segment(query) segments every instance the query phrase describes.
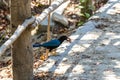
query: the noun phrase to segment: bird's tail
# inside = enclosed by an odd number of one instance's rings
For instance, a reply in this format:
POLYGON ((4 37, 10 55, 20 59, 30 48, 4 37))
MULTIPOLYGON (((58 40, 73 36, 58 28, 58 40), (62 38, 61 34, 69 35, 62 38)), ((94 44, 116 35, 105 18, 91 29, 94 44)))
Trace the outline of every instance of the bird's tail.
POLYGON ((32 47, 41 47, 42 45, 38 43, 36 43, 32 45, 34 46, 32 47))

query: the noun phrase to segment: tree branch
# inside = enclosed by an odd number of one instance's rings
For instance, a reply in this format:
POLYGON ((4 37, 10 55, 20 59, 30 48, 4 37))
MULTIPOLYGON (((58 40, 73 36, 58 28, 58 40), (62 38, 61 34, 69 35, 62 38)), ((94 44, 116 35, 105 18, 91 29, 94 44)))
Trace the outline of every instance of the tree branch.
POLYGON ((26 28, 27 26, 35 21, 35 17, 31 17, 33 18, 27 19, 25 20, 23 24, 18 26, 18 27, 12 36, 0 47, 0 56, 5 52, 8 47, 9 49, 9 46, 13 44, 13 43, 21 34, 26 28))
POLYGON ((28 26, 28 25, 32 24, 32 27, 35 27, 40 24, 41 21, 45 19, 48 15, 49 13, 53 11, 57 8, 63 3, 67 1, 68 0, 58 0, 54 2, 50 5, 52 6, 50 6, 41 13, 41 15, 35 18, 36 17, 29 18, 31 19, 26 19, 23 23, 23 24, 18 26, 18 27, 12 36, 0 47, 0 57, 6 50, 6 49, 10 47, 14 42, 21 34, 28 26))
POLYGON ((63 3, 69 0, 58 0, 54 2, 52 2, 51 6, 48 7, 48 8, 43 11, 41 15, 37 17, 35 22, 32 26, 34 27, 41 24, 39 23, 42 22, 48 15, 50 13, 56 9, 63 3))

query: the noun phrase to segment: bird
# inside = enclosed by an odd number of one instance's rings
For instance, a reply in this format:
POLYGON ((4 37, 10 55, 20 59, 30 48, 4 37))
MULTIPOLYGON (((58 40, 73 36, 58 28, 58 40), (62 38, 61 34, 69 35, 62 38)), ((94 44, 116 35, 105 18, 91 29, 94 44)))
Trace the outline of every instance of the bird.
POLYGON ((43 47, 48 49, 50 53, 53 49, 54 49, 58 47, 62 44, 64 40, 68 40, 66 41, 71 42, 71 39, 69 38, 65 35, 62 36, 57 39, 53 39, 44 43, 40 44, 42 43, 37 43, 33 44, 33 47, 43 47))
MULTIPOLYGON (((57 39, 53 39, 44 43, 40 44, 42 43, 37 43, 33 44, 33 47, 43 47, 47 49, 48 49, 49 53, 50 52, 54 49, 58 47, 62 44, 64 40, 68 40, 66 41, 71 42, 71 39, 69 38, 65 35, 62 36, 57 39)), ((48 58, 48 52, 46 50, 46 55, 42 55, 40 58, 40 59, 45 60, 48 58)), ((54 54, 56 54, 55 52, 54 54)))

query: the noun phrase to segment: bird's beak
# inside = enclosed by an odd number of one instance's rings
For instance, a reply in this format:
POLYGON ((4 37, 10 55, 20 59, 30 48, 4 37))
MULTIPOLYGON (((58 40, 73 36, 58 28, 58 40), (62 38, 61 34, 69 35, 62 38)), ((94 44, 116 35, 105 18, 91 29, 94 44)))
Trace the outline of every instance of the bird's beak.
POLYGON ((67 41, 71 43, 71 39, 69 38, 67 38, 67 41))

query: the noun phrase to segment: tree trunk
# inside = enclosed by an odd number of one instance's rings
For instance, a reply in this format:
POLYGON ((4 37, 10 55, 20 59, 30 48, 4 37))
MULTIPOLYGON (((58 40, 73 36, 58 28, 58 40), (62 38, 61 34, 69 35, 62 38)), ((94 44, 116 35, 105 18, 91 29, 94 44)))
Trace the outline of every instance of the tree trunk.
MULTIPOLYGON (((33 80, 33 53, 31 43, 31 30, 29 26, 21 35, 13 44, 12 49, 12 61, 13 65, 12 63, 13 75, 13 80, 33 80)), ((18 25, 22 24, 25 19, 31 16, 31 9, 30 4, 31 0, 11 0, 11 18, 12 32, 14 32, 18 25)))

